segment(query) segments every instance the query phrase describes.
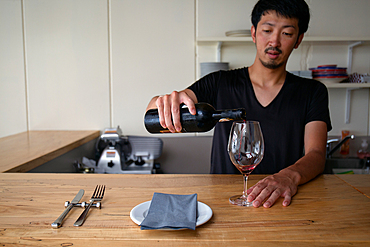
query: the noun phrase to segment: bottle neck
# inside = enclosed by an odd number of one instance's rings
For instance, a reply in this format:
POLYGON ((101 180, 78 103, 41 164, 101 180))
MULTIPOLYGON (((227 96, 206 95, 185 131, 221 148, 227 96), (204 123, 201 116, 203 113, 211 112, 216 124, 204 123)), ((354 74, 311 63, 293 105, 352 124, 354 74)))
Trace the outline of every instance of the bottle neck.
POLYGON ((246 112, 245 109, 234 109, 230 110, 223 110, 215 111, 212 115, 213 118, 221 122, 225 121, 238 120, 245 120, 246 116, 246 112))

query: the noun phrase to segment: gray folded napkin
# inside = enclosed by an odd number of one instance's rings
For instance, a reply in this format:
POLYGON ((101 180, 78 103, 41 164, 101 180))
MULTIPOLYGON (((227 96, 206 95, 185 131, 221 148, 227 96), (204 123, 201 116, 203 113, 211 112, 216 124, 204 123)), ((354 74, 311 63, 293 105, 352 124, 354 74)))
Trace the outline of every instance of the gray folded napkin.
POLYGON ((190 229, 195 230, 196 226, 197 214, 197 194, 185 195, 180 195, 157 193, 155 192, 153 196, 149 210, 147 215, 140 225, 142 230, 149 230, 165 228, 176 230, 187 228, 190 229))

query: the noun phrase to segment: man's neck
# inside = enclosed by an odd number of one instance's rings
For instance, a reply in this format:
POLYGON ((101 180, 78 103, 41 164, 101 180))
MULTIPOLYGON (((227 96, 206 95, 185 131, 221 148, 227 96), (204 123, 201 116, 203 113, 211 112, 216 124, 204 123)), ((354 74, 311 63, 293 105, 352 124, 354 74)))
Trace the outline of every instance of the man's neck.
POLYGON ((286 76, 287 73, 284 66, 274 69, 270 69, 257 62, 253 63, 248 69, 250 79, 253 84, 262 88, 267 87, 272 87, 280 85, 284 83, 286 76))

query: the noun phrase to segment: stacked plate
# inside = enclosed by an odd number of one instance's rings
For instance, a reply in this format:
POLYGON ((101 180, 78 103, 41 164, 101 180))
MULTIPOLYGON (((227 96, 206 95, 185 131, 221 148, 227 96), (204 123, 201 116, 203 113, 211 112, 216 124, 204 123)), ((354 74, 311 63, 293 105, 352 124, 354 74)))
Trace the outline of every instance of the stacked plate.
POLYGON ((229 31, 225 33, 226 36, 231 37, 250 37, 251 35, 251 30, 231 30, 233 31, 229 31))
POLYGON ((337 67, 337 65, 321 65, 316 68, 309 68, 312 72, 312 77, 320 81, 327 82, 339 82, 348 78, 347 69, 348 68, 341 67, 337 67))
POLYGON ((227 62, 203 62, 205 63, 200 63, 201 77, 202 77, 210 73, 221 70, 228 70, 229 68, 229 63, 227 62))
POLYGON ((312 71, 308 70, 309 71, 288 71, 291 73, 297 76, 301 76, 300 77, 312 79, 313 78, 312 75, 312 71))

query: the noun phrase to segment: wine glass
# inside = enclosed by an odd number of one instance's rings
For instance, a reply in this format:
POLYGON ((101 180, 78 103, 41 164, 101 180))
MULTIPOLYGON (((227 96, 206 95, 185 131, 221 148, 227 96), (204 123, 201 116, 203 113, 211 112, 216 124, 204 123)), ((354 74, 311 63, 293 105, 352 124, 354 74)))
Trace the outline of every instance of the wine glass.
POLYGON ((245 121, 243 122, 234 122, 231 129, 229 138, 228 147, 228 151, 230 158, 232 162, 236 167, 243 175, 244 181, 244 190, 242 195, 231 196, 229 200, 231 204, 241 206, 252 206, 252 202, 247 202, 247 186, 248 176, 261 161, 264 155, 264 142, 262 133, 259 122, 255 121, 245 121))

